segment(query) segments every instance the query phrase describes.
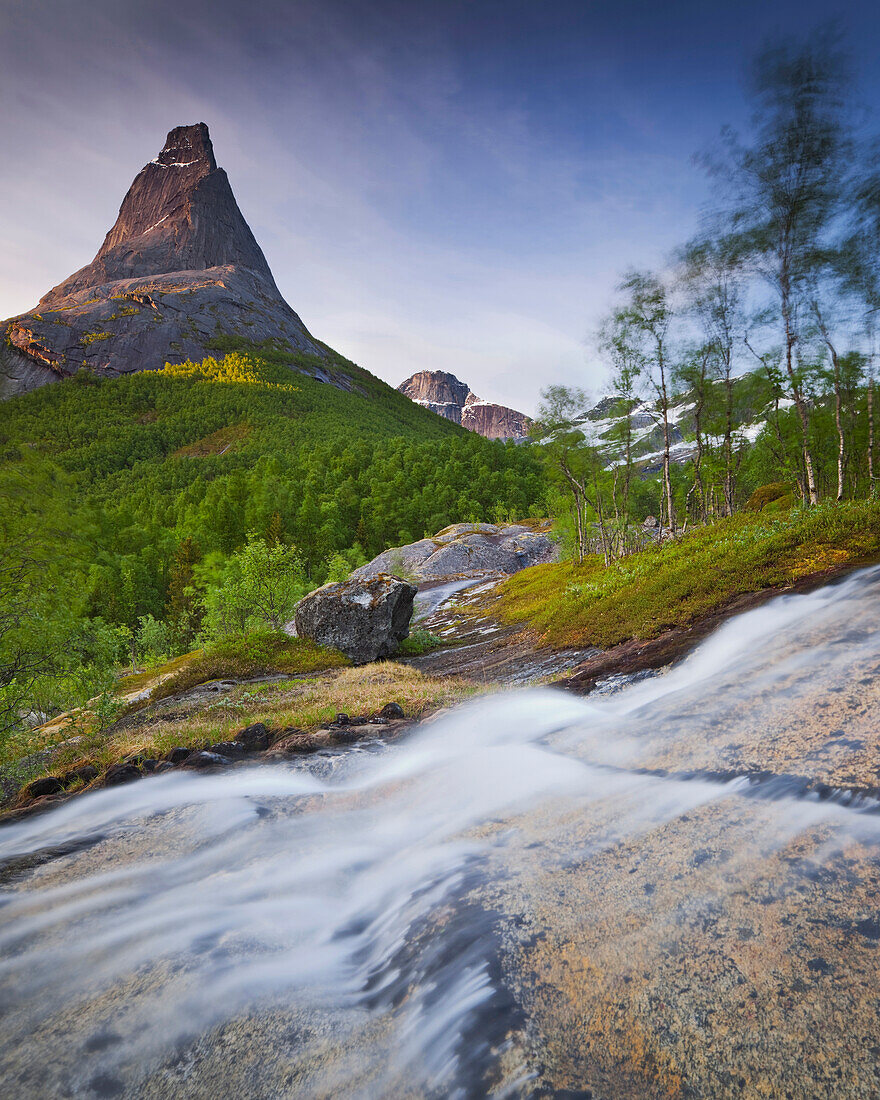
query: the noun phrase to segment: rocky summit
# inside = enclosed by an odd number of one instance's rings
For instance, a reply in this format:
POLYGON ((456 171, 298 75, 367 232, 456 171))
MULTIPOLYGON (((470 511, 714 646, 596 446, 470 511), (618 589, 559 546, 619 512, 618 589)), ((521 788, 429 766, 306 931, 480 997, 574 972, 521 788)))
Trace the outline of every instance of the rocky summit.
POLYGON ((124 199, 117 218, 93 261, 44 295, 33 311, 6 321, 0 353, 0 397, 26 391, 86 369, 99 375, 114 376, 211 355, 237 337, 251 343, 271 342, 272 347, 313 357, 309 370, 324 381, 334 381, 328 364, 325 370, 326 349, 312 338, 298 316, 281 296, 266 260, 238 206, 225 171, 217 166, 207 125, 200 123, 171 129, 161 153, 140 170, 124 199))
POLYGON ((441 371, 421 371, 413 375, 398 386, 398 390, 415 402, 448 419, 487 438, 505 440, 519 440, 528 437, 531 425, 530 419, 522 413, 504 406, 482 400, 470 390, 469 386, 450 373, 441 371))

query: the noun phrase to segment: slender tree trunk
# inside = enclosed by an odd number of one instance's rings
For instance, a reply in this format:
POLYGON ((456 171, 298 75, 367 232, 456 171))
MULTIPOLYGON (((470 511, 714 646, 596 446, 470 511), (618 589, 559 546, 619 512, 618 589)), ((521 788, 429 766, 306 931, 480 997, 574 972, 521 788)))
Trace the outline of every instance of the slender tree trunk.
POLYGON ((731 376, 731 364, 727 362, 725 372, 726 403, 725 438, 724 444, 725 462, 724 502, 725 514, 729 516, 733 514, 734 500, 734 481, 732 440, 733 436, 733 384, 731 376))
POLYGON ((665 365, 662 354, 658 357, 659 361, 664 439, 663 475, 669 530, 674 537, 676 532, 671 483, 670 466, 671 462, 670 455, 671 446, 668 413, 669 406, 666 379, 665 365))
POLYGON ((625 438, 625 477, 624 490, 623 513, 624 518, 623 523, 624 539, 626 542, 629 520, 629 502, 632 474, 632 428, 629 412, 626 419, 625 438))
POLYGON ((875 477, 874 472, 874 380, 873 375, 869 377, 867 400, 868 422, 868 465, 869 487, 869 497, 874 498, 875 477))
POLYGON ((796 338, 791 317, 791 307, 784 294, 782 311, 785 325, 786 351, 786 368, 790 383, 794 401, 801 424, 803 461, 805 474, 805 498, 811 506, 819 503, 815 480, 812 457, 809 445, 809 418, 808 409, 799 385, 794 368, 794 350, 796 338))
POLYGON ((696 439, 697 449, 694 461, 694 486, 697 496, 697 502, 701 522, 705 524, 707 517, 705 492, 702 477, 703 442, 698 415, 696 422, 696 439))
POLYGON ((610 564, 611 557, 609 541, 602 506, 601 495, 596 484, 595 509, 599 526, 600 538, 603 551, 604 562, 606 566, 610 564))
POLYGON ((584 520, 582 502, 582 487, 571 471, 565 459, 561 457, 560 466, 564 475, 569 484, 574 501, 577 536, 577 559, 579 564, 583 561, 585 554, 585 539, 584 520))
POLYGON ((813 307, 822 337, 828 349, 832 362, 835 405, 835 422, 838 439, 837 470, 838 477, 837 494, 836 499, 838 503, 842 501, 844 493, 845 439, 842 424, 841 408, 842 404, 840 360, 836 348, 831 339, 820 310, 818 302, 814 302, 813 307))
POLYGON ((835 396, 835 421, 838 438, 838 447, 837 470, 838 474, 837 503, 842 502, 844 494, 844 473, 845 443, 841 417, 841 401, 839 361, 835 351, 833 355, 835 396))
POLYGON ((707 509, 706 494, 702 476, 702 466, 704 447, 702 424, 703 412, 706 399, 706 370, 708 359, 708 352, 702 360, 698 383, 697 394, 694 411, 694 421, 696 441, 696 454, 694 460, 694 488, 698 496, 699 517, 700 523, 705 523, 707 519, 707 509))

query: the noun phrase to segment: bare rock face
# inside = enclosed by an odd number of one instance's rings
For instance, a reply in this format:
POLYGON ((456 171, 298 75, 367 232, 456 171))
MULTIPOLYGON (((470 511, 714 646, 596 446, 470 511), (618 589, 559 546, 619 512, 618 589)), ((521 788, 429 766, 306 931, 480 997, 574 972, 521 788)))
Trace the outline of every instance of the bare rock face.
POLYGON ((439 371, 424 371, 414 374, 397 388, 413 401, 426 407, 438 414, 459 424, 461 423, 461 411, 469 394, 469 387, 450 373, 439 371))
POLYGON ((344 582, 327 584, 306 596, 298 605, 295 615, 295 627, 298 635, 340 650, 358 665, 392 655, 408 635, 416 587, 387 573, 363 579, 354 577, 344 582))
POLYGON ((312 338, 297 315, 281 297, 265 258, 238 207, 224 169, 217 167, 207 125, 203 123, 172 129, 160 154, 139 172, 124 199, 118 217, 93 261, 44 295, 34 311, 3 323, 4 339, 0 348, 0 396, 6 397, 86 369, 109 377, 218 353, 217 337, 238 336, 256 344, 269 340, 292 355, 303 353, 325 360, 325 350, 312 338))
POLYGON ((461 416, 461 426, 491 439, 521 439, 528 436, 531 425, 530 419, 524 414, 504 406, 481 400, 471 393, 467 397, 461 416))
POLYGON ((415 402, 446 418, 490 439, 506 440, 510 439, 519 440, 527 437, 531 426, 530 418, 517 411, 497 404, 483 401, 470 391, 468 386, 450 373, 439 371, 422 371, 415 374, 399 385, 397 389, 415 402))

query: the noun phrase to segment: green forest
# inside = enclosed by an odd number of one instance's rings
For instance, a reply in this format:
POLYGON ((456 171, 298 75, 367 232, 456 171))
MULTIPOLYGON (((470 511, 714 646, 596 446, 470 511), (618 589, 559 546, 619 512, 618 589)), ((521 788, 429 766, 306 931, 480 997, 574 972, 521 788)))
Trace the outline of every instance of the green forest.
MULTIPOLYGON (((483 521, 524 517, 545 509, 540 457, 528 448, 488 441, 430 413, 347 361, 333 358, 342 389, 290 370, 290 352, 264 347, 227 351, 216 358, 106 380, 84 373, 12 400, 1 409, 0 532, 5 548, 0 574, 0 644, 3 648, 2 707, 7 728, 47 715, 109 687, 120 663, 156 660, 189 650, 200 642, 257 627, 277 630, 299 597, 329 579, 339 579, 389 545, 407 543, 461 519, 483 521), (282 583, 281 607, 265 608, 251 598, 263 572, 282 583)), ((314 365, 303 358, 294 364, 304 371, 314 365)))

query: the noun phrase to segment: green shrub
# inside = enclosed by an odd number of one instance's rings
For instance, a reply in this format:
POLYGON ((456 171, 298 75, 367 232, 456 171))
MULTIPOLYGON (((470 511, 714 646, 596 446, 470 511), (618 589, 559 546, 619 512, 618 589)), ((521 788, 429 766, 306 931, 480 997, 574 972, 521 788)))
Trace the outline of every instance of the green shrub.
POLYGON ((278 673, 296 675, 345 666, 351 662, 339 651, 318 645, 307 639, 290 637, 282 632, 254 632, 244 635, 224 638, 171 663, 173 671, 152 692, 152 699, 163 698, 215 679, 247 679, 278 673))

